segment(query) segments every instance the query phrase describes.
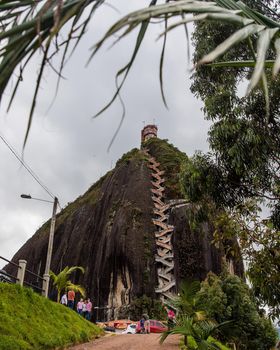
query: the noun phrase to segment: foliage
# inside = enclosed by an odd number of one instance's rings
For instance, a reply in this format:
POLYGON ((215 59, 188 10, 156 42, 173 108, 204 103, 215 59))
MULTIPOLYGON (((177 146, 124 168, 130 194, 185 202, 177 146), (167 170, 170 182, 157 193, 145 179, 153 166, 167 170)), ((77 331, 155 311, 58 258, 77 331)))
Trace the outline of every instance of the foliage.
POLYGON ((128 318, 128 317, 133 320, 138 320, 142 317, 143 313, 148 315, 150 319, 155 319, 164 320, 166 317, 166 312, 161 302, 162 301, 156 300, 158 299, 153 299, 145 295, 142 296, 137 298, 134 298, 128 306, 124 307, 120 310, 120 314, 119 317, 122 318, 128 318))
MULTIPOLYGON (((279 210, 279 170, 280 165, 279 152, 280 141, 279 136, 280 127, 279 120, 280 105, 278 96, 280 92, 279 78, 272 79, 272 69, 266 68, 266 78, 269 89, 270 109, 268 118, 264 118, 266 112, 265 99, 260 89, 255 89, 248 98, 240 97, 239 92, 244 81, 252 77, 252 68, 237 67, 233 68, 222 67, 218 68, 202 67, 193 74, 193 82, 191 90, 204 102, 204 112, 207 118, 214 122, 209 133, 209 142, 213 153, 206 156, 208 164, 204 169, 210 168, 216 171, 221 183, 217 188, 222 194, 216 201, 231 207, 249 198, 258 198, 267 200, 273 212, 273 223, 277 229, 279 210), (228 193, 228 201, 225 197, 224 193, 228 193)), ((213 49, 218 45, 229 35, 235 31, 235 27, 224 23, 216 24, 212 22, 207 21, 197 23, 193 37, 193 43, 195 47, 194 61, 198 62, 204 54, 206 48, 213 49)), ((279 8, 279 2, 267 2, 260 0, 252 2, 247 0, 246 4, 270 17, 279 19, 279 15, 273 7, 279 8)), ((247 60, 251 54, 251 50, 245 43, 239 43, 235 48, 227 51, 221 59, 228 60, 240 59, 247 60)), ((270 50, 267 54, 270 59, 275 58, 274 50, 270 50)), ((255 49, 256 43, 253 37, 251 46, 255 49)))
POLYGON ((244 205, 240 205, 228 215, 225 214, 224 222, 221 224, 223 232, 225 225, 231 229, 231 232, 235 232, 238 236, 243 255, 247 264, 247 269, 246 274, 252 284, 252 289, 257 300, 260 306, 268 308, 269 316, 273 319, 278 319, 280 310, 280 288, 279 290, 280 277, 279 273, 280 267, 280 236, 279 231, 274 229, 273 224, 268 220, 261 220, 259 216, 259 209, 255 202, 251 200, 244 205))
POLYGON ((160 169, 164 171, 168 175, 165 179, 166 196, 171 199, 181 197, 182 195, 180 186, 179 181, 179 176, 182 163, 187 159, 187 155, 171 144, 167 140, 163 140, 158 138, 151 138, 144 143, 143 146, 149 149, 149 153, 156 158, 156 159, 160 164, 160 169))
POLYGON ((217 340, 210 336, 215 333, 220 326, 214 321, 206 318, 206 314, 204 311, 204 305, 199 302, 197 296, 200 289, 200 281, 184 281, 180 286, 180 292, 176 298, 171 303, 171 305, 177 312, 175 325, 162 334, 160 341, 162 343, 170 334, 179 334, 184 336, 184 348, 189 349, 223 349, 222 344, 218 345, 217 340))
POLYGON ((1 297, 0 302, 0 350, 35 350, 61 348, 75 343, 84 342, 99 336, 102 332, 98 327, 86 321, 70 309, 62 305, 53 302, 35 293, 30 289, 24 288, 17 285, 12 285, 4 283, 0 283, 0 293, 1 297))
POLYGON ((223 169, 216 164, 210 155, 198 152, 190 159, 189 159, 183 164, 180 176, 180 182, 182 190, 185 195, 191 202, 195 203, 200 202, 200 203, 213 201, 218 208, 222 208, 232 206, 240 199, 240 195, 236 189, 231 185, 227 176, 223 173, 223 169))
MULTIPOLYGON (((212 3, 201 1, 184 0, 186 1, 171 1, 132 12, 114 24, 96 45, 95 53, 102 46, 107 39, 123 30, 123 33, 119 36, 122 38, 139 26, 153 19, 165 21, 165 31, 161 34, 166 38, 168 32, 179 26, 186 26, 188 22, 211 20, 235 24, 234 31, 205 55, 198 61, 197 66, 213 61, 229 51, 233 46, 241 42, 245 42, 251 55, 251 61, 240 61, 217 63, 216 67, 225 66, 243 67, 254 66, 254 70, 248 86, 248 94, 260 81, 264 93, 266 105, 266 115, 269 111, 268 87, 264 68, 266 64, 273 68, 273 74, 276 75, 280 69, 278 46, 280 41, 279 36, 279 22, 257 10, 246 5, 242 2, 237 2, 230 0, 217 0, 212 3), (276 60, 265 61, 267 53, 270 48, 274 49, 276 60), (181 17, 177 22, 167 25, 170 18, 177 19, 177 17, 181 17), (257 39, 257 47, 256 53, 252 43, 252 38, 257 39), (191 16, 186 17, 189 13, 191 16)), ((161 63, 163 60, 165 44, 164 39, 161 63)), ((140 45, 145 33, 144 32, 138 44, 140 45)), ((262 10, 261 6, 258 10, 262 10)))
POLYGON ((209 349, 217 350, 222 349, 228 349, 215 340, 211 335, 216 331, 219 326, 214 322, 206 320, 200 321, 196 321, 192 318, 184 316, 181 316, 177 321, 175 326, 169 330, 163 333, 160 339, 160 341, 162 344, 168 335, 175 334, 183 335, 187 341, 186 341, 184 349, 194 349, 200 350, 209 349))
MULTIPOLYGON (((112 99, 98 114, 107 109, 115 100, 124 83, 145 36, 151 19, 165 22, 165 30, 161 35, 165 37, 163 44, 160 67, 160 78, 163 100, 166 105, 162 85, 162 68, 165 49, 166 36, 170 31, 179 26, 184 26, 188 23, 194 21, 199 22, 207 20, 218 22, 232 23, 233 31, 226 36, 222 42, 210 49, 211 53, 208 48, 204 53, 204 57, 197 63, 200 65, 214 61, 228 51, 235 45, 244 41, 250 53, 250 59, 242 62, 238 60, 231 62, 217 63, 216 66, 255 67, 249 84, 248 91, 252 90, 260 81, 265 96, 266 114, 269 110, 268 87, 264 66, 273 67, 273 75, 277 74, 280 67, 279 32, 279 25, 277 13, 271 10, 263 15, 264 6, 252 7, 253 2, 248 6, 243 3, 230 0, 217 0, 213 2, 188 0, 174 1, 168 1, 159 5, 157 0, 151 0, 150 5, 140 10, 131 13, 121 19, 113 25, 96 45, 91 57, 95 54, 108 38, 111 38, 123 30, 118 38, 122 38, 139 26, 139 31, 132 56, 126 66, 119 70, 116 76, 117 80, 117 90, 112 99), (275 56, 270 60, 266 61, 266 56, 273 51, 275 56), (257 40, 256 54, 252 43, 257 40), (177 20, 169 25, 170 18, 177 20), (119 83, 118 78, 123 78, 119 83)), ((57 71, 60 80, 72 41, 75 49, 86 30, 87 25, 98 7, 104 4, 104 0, 46 0, 17 2, 10 0, 0 6, 2 33, 0 37, 1 44, 0 59, 0 97, 2 96, 15 70, 19 69, 19 76, 12 95, 12 101, 22 78, 23 72, 33 55, 40 49, 43 53, 31 107, 25 142, 29 133, 40 85, 45 67, 49 65, 57 71), (52 66, 51 59, 59 50, 63 50, 60 66, 56 69, 52 66), (68 35, 66 41, 58 35, 62 28, 66 28, 68 35)))
POLYGON ((61 272, 56 275, 54 272, 50 271, 50 276, 53 280, 53 283, 56 288, 58 293, 57 296, 57 302, 61 301, 60 300, 61 292, 64 290, 69 290, 71 289, 75 291, 80 293, 83 296, 85 296, 85 291, 83 287, 82 286, 73 284, 69 278, 71 274, 77 270, 80 270, 83 274, 84 272, 84 268, 80 266, 76 266, 70 267, 70 269, 67 265, 61 272))
POLYGON ((130 151, 126 153, 117 161, 116 166, 120 166, 122 164, 128 164, 132 159, 135 160, 140 160, 140 161, 145 159, 143 155, 139 150, 140 149, 135 148, 130 151))
POLYGON ((183 315, 192 318, 196 321, 205 319, 205 314, 203 310, 200 310, 200 306, 197 302, 197 294, 200 289, 200 281, 183 281, 180 286, 180 291, 178 296, 173 300, 172 304, 174 308, 178 311, 179 315, 183 315))
POLYGON ((276 338, 276 334, 271 322, 267 319, 259 315, 257 305, 252 301, 252 297, 248 286, 236 276, 223 274, 220 278, 209 272, 207 279, 202 284, 201 290, 198 294, 198 299, 205 307, 208 317, 213 318, 219 323, 229 321, 233 321, 229 330, 225 329, 220 335, 220 339, 225 342, 232 343, 236 343, 237 349, 258 350, 268 350, 275 345, 276 338))
MULTIPOLYGON (((214 238, 213 243, 218 247, 223 246, 226 256, 236 259, 240 256, 239 248, 236 242, 236 238, 238 238, 243 259, 245 259, 247 267, 247 275, 252 283, 254 291, 260 306, 269 305, 269 314, 273 319, 278 317, 280 308, 279 275, 280 264, 279 260, 280 240, 279 230, 274 228, 275 224, 272 220, 262 220, 260 216, 261 207, 259 205, 260 200, 252 195, 249 186, 242 186, 240 183, 233 186, 229 179, 230 174, 225 173, 222 167, 215 163, 211 157, 204 155, 198 153, 184 165, 181 177, 181 184, 186 197, 197 206, 197 211, 193 210, 194 216, 194 220, 199 221, 207 219, 213 223, 214 227, 214 238)), ((255 178, 254 182, 259 181, 255 178)))

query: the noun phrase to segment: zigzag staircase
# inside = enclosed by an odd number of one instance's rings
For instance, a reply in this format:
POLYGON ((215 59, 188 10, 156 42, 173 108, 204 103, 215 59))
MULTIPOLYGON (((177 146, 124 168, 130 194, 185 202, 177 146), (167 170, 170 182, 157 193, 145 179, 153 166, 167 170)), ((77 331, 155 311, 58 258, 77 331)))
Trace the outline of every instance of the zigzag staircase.
POLYGON ((164 171, 159 170, 160 163, 157 162, 155 158, 150 155, 147 149, 143 149, 144 154, 147 156, 149 162, 148 166, 152 171, 151 175, 153 180, 151 181, 153 188, 151 189, 152 195, 152 199, 154 203, 154 211, 155 217, 152 221, 156 227, 155 236, 157 251, 155 259, 157 263, 158 286, 155 291, 159 294, 162 301, 167 304, 169 300, 174 298, 175 287, 174 266, 174 258, 173 249, 171 241, 174 229, 174 226, 168 224, 168 216, 167 211, 171 208, 169 204, 164 203, 164 194, 165 188, 163 184, 165 180, 162 178, 164 171))

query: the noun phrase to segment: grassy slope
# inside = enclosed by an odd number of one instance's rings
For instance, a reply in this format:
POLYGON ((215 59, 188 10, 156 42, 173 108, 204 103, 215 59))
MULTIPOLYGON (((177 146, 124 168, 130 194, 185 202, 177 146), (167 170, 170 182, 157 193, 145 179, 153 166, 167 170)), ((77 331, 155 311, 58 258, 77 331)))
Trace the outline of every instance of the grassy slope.
POLYGON ((98 327, 80 317, 78 314, 62 305, 53 302, 34 293, 31 289, 23 288, 18 285, 13 285, 0 283, 0 350, 8 350, 47 349, 62 348, 66 345, 86 341, 99 335, 101 331, 98 327))

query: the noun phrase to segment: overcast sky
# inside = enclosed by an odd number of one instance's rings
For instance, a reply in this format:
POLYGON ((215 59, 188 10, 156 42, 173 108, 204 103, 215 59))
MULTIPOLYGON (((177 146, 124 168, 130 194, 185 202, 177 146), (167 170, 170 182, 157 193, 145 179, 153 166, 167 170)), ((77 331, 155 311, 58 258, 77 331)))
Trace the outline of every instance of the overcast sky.
MULTIPOLYGON (((164 26, 152 25, 122 91, 122 97, 126 106, 126 117, 122 127, 109 153, 107 149, 121 117, 121 107, 118 101, 107 111, 97 119, 90 118, 111 98, 115 88, 114 76, 117 71, 126 64, 132 52, 136 33, 109 49, 109 42, 94 58, 89 67, 85 67, 92 46, 112 23, 128 12, 140 6, 139 0, 114 0, 110 2, 119 9, 119 13, 107 6, 103 6, 93 18, 86 34, 77 50, 68 63, 64 72, 66 79, 62 81, 57 98, 52 108, 48 110, 55 91, 56 75, 49 69, 46 73, 42 84, 30 134, 24 153, 24 160, 40 178, 45 185, 58 197, 62 207, 84 193, 98 178, 113 167, 122 154, 140 145, 140 133, 144 123, 156 123, 159 129, 158 136, 168 140, 190 156, 197 150, 208 151, 207 134, 209 123, 205 121, 201 110, 202 104, 189 92, 190 80, 189 67, 187 63, 187 49, 183 29, 178 29, 168 36, 164 70, 165 89, 169 110, 164 107, 160 95, 158 69, 162 41, 156 41, 157 35, 162 32, 164 26)), ((21 193, 26 193, 38 198, 52 200, 47 194, 21 165, 4 143, 0 139, 0 160, 1 164, 0 183, 0 255, 10 259, 17 251, 51 215, 52 204, 19 198, 21 193)), ((7 115, 5 111, 5 105, 12 89, 8 89, 0 110, 0 132, 17 151, 21 155, 34 84, 39 66, 39 60, 35 58, 26 72, 12 109, 7 115)), ((149 2, 142 0, 140 5, 145 6, 149 2)), ((0 259, 0 268, 5 264, 0 259)))

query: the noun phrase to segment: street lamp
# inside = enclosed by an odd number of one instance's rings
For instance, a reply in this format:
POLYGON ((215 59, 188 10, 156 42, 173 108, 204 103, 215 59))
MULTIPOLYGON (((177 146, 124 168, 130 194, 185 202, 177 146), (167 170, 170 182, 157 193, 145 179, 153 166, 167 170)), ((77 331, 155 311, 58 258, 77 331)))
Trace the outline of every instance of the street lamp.
POLYGON ((55 228, 56 214, 58 202, 58 198, 54 196, 54 202, 42 199, 31 197, 31 195, 21 194, 21 198, 28 199, 32 199, 46 202, 53 203, 53 210, 52 214, 50 230, 48 246, 46 262, 44 278, 45 282, 44 288, 45 292, 45 297, 48 297, 49 281, 50 276, 49 274, 51 261, 53 246, 53 241, 55 228))

